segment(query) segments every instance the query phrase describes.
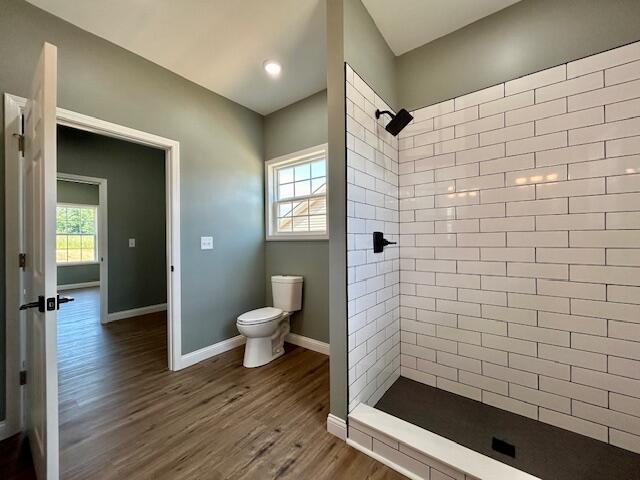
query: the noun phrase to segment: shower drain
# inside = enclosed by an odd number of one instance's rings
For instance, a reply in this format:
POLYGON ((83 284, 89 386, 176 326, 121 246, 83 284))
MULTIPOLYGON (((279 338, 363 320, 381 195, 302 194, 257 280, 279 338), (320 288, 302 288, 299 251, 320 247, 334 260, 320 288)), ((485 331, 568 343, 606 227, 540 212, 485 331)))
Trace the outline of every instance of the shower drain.
POLYGON ((492 448, 493 450, 513 458, 517 457, 516 456, 516 451, 515 446, 503 440, 493 437, 492 440, 492 448))

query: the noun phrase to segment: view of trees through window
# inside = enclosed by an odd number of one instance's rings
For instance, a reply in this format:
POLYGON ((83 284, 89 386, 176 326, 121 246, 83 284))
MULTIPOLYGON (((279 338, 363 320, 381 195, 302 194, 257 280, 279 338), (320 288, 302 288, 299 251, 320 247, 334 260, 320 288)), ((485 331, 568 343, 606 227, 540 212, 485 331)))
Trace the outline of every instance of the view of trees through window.
POLYGON ((56 213, 56 255, 57 263, 73 263, 92 262, 96 261, 97 208, 92 206, 58 205, 56 213))

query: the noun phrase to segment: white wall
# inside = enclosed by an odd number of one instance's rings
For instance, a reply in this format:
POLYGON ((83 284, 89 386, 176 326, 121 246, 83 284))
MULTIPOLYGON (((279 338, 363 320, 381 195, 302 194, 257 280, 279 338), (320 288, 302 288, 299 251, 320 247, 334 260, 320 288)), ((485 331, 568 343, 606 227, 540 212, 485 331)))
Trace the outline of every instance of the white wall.
POLYGON ((401 375, 640 453, 640 42, 514 80, 415 111, 415 121, 399 135, 401 278, 401 375))
POLYGON ((388 117, 375 121, 375 109, 390 109, 348 65, 346 74, 347 116, 347 208, 348 324, 349 411, 360 402, 373 405, 399 376, 400 358, 399 337, 399 263, 397 246, 386 247, 383 253, 373 254, 372 232, 381 230, 389 241, 396 241, 398 232, 398 140, 383 129, 388 117))

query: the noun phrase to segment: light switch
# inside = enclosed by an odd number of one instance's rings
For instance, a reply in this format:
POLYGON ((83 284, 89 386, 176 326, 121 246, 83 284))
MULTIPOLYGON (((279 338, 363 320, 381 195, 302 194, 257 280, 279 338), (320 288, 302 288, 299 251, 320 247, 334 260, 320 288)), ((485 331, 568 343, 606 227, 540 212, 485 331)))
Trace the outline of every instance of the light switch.
POLYGON ((129 238, 128 243, 130 248, 135 248, 136 244, 136 242, 135 238, 129 238))
POLYGON ((211 236, 202 236, 201 239, 201 250, 212 250, 213 248, 213 237, 211 236))

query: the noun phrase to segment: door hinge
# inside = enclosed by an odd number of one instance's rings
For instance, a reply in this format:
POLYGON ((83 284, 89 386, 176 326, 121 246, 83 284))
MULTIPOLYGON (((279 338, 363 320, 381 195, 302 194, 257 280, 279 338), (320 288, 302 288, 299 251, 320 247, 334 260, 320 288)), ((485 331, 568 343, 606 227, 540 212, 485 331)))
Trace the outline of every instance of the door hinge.
POLYGON ((174 272, 174 267, 175 266, 171 265, 170 270, 172 272, 174 272))
POLYGON ((26 385, 27 381, 27 371, 25 370, 21 370, 19 376, 20 385, 26 385))
POLYGON ((18 146, 19 152, 23 154, 24 156, 25 148, 25 135, 21 134, 14 133, 13 136, 17 137, 18 141, 18 146))
POLYGON ((20 253, 19 256, 19 268, 23 270, 23 272, 26 268, 26 253, 20 253))

